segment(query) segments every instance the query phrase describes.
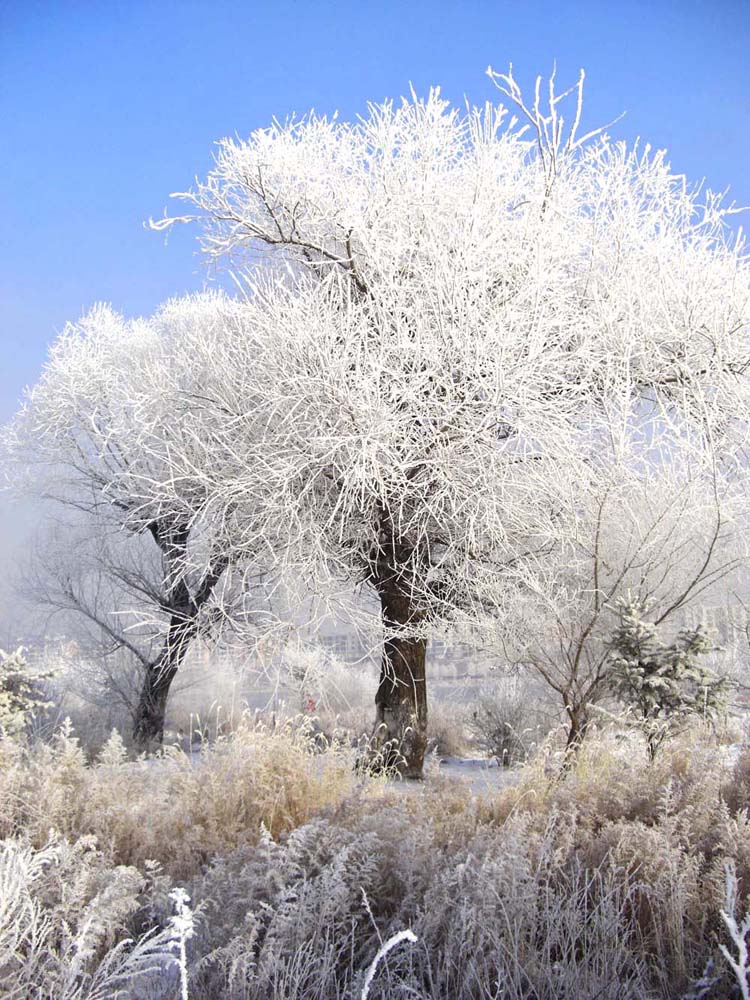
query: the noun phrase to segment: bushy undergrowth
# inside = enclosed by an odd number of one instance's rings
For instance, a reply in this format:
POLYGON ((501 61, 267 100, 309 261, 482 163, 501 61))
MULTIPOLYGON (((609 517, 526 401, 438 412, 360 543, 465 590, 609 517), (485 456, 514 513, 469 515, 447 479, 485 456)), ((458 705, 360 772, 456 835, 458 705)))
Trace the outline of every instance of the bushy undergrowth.
POLYGON ((141 912, 147 879, 134 867, 116 865, 97 848, 94 838, 82 837, 73 844, 52 836, 44 848, 37 850, 15 838, 5 840, 0 848, 0 996, 9 1000, 106 1000, 118 996, 137 996, 138 987, 158 982, 165 994, 175 979, 172 949, 174 938, 172 923, 141 933, 137 942, 125 935, 125 926, 141 912))
POLYGON ((737 888, 731 904, 739 923, 750 892, 750 753, 733 763, 707 731, 695 730, 670 745, 649 765, 642 745, 604 735, 583 746, 576 765, 561 779, 555 759, 542 756, 522 770, 517 785, 478 799, 460 784, 434 778, 417 792, 353 774, 351 751, 333 748, 321 753, 305 731, 247 728, 202 753, 198 763, 174 751, 155 761, 130 762, 114 737, 96 764, 88 765, 72 733, 63 729, 52 744, 24 748, 5 740, 0 749, 0 835, 4 840, 0 878, 0 997, 177 997, 169 890, 179 882, 195 907, 195 934, 186 942, 188 986, 192 1000, 351 999, 360 998, 367 968, 387 937, 409 928, 418 941, 401 943, 381 961, 369 987, 370 1000, 401 997, 447 1000, 646 1000, 687 996, 732 997, 738 986, 719 946, 732 946, 724 919, 727 866, 737 888), (695 986, 714 960, 707 993, 695 986), (91 984, 110 983, 97 993, 91 984))
POLYGON ((160 863, 171 878, 186 878, 206 862, 242 844, 256 842, 263 824, 274 837, 304 824, 330 804, 340 801, 352 788, 354 780, 349 756, 333 747, 329 753, 316 755, 308 729, 289 726, 274 732, 250 725, 238 728, 231 740, 221 740, 201 753, 199 762, 177 748, 167 749, 161 757, 129 761, 122 741, 115 733, 91 767, 71 728, 64 725, 50 743, 37 743, 30 749, 6 740, 0 743, 0 837, 25 836, 33 846, 42 847, 51 828, 69 840, 92 835, 120 863, 142 866, 149 859, 160 863))

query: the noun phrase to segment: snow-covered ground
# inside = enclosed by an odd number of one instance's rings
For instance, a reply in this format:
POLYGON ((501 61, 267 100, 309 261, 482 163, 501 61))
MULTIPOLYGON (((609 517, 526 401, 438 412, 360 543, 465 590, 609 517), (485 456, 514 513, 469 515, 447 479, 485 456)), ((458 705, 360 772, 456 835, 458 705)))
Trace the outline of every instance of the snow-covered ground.
POLYGON ((442 781, 446 779, 469 786, 473 795, 491 794, 518 782, 521 773, 518 768, 501 768, 495 759, 477 758, 444 757, 427 759, 425 763, 424 780, 418 781, 394 779, 389 785, 395 790, 407 795, 424 793, 434 787, 436 780, 442 781))
POLYGON ((440 777, 462 782, 469 785, 473 793, 491 792, 516 784, 520 777, 521 771, 518 767, 507 768, 501 767, 496 759, 476 758, 445 757, 440 760, 439 773, 440 777))

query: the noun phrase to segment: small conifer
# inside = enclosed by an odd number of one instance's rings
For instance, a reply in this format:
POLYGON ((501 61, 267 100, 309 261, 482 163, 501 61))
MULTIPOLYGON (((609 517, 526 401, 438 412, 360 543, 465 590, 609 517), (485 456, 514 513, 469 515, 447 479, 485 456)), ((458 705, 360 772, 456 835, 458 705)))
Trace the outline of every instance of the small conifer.
POLYGON ((710 634, 704 626, 681 630, 671 644, 665 644, 659 639, 657 625, 646 618, 646 603, 630 597, 619 602, 620 622, 612 637, 612 691, 635 715, 646 738, 649 756, 653 760, 661 745, 668 736, 681 728, 690 717, 715 718, 725 701, 727 682, 699 661, 706 654, 721 648, 712 644, 710 634))

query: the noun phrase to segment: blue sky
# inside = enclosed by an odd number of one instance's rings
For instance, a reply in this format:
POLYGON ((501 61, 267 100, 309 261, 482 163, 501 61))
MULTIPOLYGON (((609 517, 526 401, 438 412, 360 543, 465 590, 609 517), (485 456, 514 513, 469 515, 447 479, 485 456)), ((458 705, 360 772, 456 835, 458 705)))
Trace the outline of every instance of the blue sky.
POLYGON ((339 110, 346 118, 363 110, 367 100, 405 94, 411 81, 420 92, 437 83, 450 99, 480 102, 498 96, 483 73, 489 63, 502 70, 511 59, 521 82, 548 72, 556 58, 560 83, 573 81, 581 65, 587 70, 586 124, 598 124, 627 112, 612 133, 630 140, 637 135, 669 150, 674 169, 718 189, 730 185, 736 201, 750 205, 750 0, 679 0, 571 2, 481 2, 340 2, 280 0, 272 4, 251 2, 46 2, 0 0, 0 196, 3 205, 0 247, 0 421, 12 415, 24 386, 36 380, 51 338, 94 301, 108 301, 126 314, 149 311, 165 298, 202 287, 204 279, 191 231, 178 230, 168 240, 143 228, 143 221, 163 213, 170 191, 183 189, 210 167, 212 143, 227 133, 247 133, 291 112, 339 110))

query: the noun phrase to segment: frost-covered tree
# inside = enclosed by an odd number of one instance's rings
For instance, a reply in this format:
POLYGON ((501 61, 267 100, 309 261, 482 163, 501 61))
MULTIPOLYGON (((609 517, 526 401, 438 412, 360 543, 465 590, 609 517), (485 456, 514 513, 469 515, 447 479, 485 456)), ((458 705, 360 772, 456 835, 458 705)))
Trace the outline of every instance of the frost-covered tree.
POLYGON ((24 733, 37 714, 49 706, 44 690, 44 681, 49 680, 52 675, 49 671, 33 671, 25 658, 24 649, 20 648, 8 653, 0 649, 0 734, 11 737, 19 737, 24 733))
MULTIPOLYGON (((111 519, 98 514, 79 517, 70 525, 56 513, 54 530, 41 533, 29 553, 26 564, 19 574, 18 586, 23 599, 42 620, 45 633, 54 625, 55 632, 74 642, 76 650, 74 669, 68 673, 64 684, 86 703, 96 707, 109 720, 108 729, 128 718, 132 728, 138 721, 145 680, 163 647, 172 609, 164 558, 150 534, 114 531, 111 519)), ((175 682, 171 683, 170 694, 175 693, 175 682)))
POLYGON ((569 517, 568 528, 554 547, 518 569, 519 587, 504 622, 486 624, 479 636, 485 645, 496 646, 506 662, 532 670, 558 699, 567 725, 567 746, 577 749, 591 720, 593 706, 610 692, 614 666, 611 654, 612 633, 620 622, 619 605, 630 594, 649 607, 653 622, 660 627, 677 619, 686 608, 696 607, 735 584, 746 560, 745 525, 749 508, 743 481, 724 483, 720 494, 709 448, 705 463, 695 459, 686 465, 684 452, 676 446, 673 455, 662 454, 663 437, 643 440, 650 428, 630 416, 617 444, 603 442, 596 460, 596 474, 576 483, 576 500, 569 517))
POLYGON ((681 630, 671 644, 665 644, 658 637, 658 626, 647 617, 648 609, 643 601, 631 598, 618 601, 620 621, 612 637, 611 659, 613 670, 611 681, 612 691, 627 708, 631 709, 646 738, 649 756, 653 760, 664 740, 692 716, 713 719, 724 704, 727 690, 727 679, 719 677, 699 660, 716 649, 707 630, 703 627, 681 630))
MULTIPOLYGON (((199 417, 188 411, 211 382, 211 367, 201 367, 182 348, 190 330, 197 329, 206 341, 237 323, 237 305, 219 294, 172 301, 148 319, 125 320, 106 306, 96 306, 78 322, 69 324, 51 348, 41 380, 29 392, 25 406, 7 430, 4 440, 14 464, 15 486, 23 485, 76 512, 75 530, 102 544, 78 547, 84 561, 96 556, 96 588, 89 586, 92 575, 68 571, 43 575, 48 601, 80 614, 98 630, 110 648, 128 649, 142 666, 143 682, 134 710, 136 743, 144 747, 162 740, 167 694, 189 646, 209 618, 219 584, 226 589, 227 556, 220 522, 195 519, 195 511, 204 498, 195 495, 196 481, 185 476, 168 499, 155 494, 150 485, 172 477, 171 450, 176 448, 185 457, 185 443, 199 417), (26 480, 18 479, 19 467, 33 473, 26 480), (149 552, 143 536, 150 538, 154 548, 149 552)), ((75 552, 67 554, 68 563, 75 562, 75 552)))
POLYGON ((374 105, 354 124, 313 114, 220 142, 214 170, 185 197, 195 206, 205 251, 211 263, 227 265, 245 286, 244 336, 191 341, 189 351, 200 367, 210 360, 221 376, 203 399, 203 420, 182 454, 175 448, 163 493, 171 498, 183 475, 200 477, 200 510, 224 511, 233 521, 232 550, 239 552, 261 531, 289 569, 320 594, 334 581, 366 585, 379 601, 384 640, 376 717, 381 738, 398 744, 405 774, 419 775, 426 743, 426 641, 434 628, 503 608, 502 583, 514 567, 550 549, 570 527, 577 485, 596 472, 590 461, 616 413, 650 407, 654 428, 668 424, 672 446, 689 450, 709 442, 733 456, 744 437, 750 281, 742 244, 728 233, 721 203, 710 195, 703 200, 670 170, 664 154, 611 142, 603 133, 580 136, 582 77, 567 124, 552 80, 547 104, 526 105, 513 77, 490 73, 520 116, 498 106, 458 111, 434 90, 426 97, 374 105))

